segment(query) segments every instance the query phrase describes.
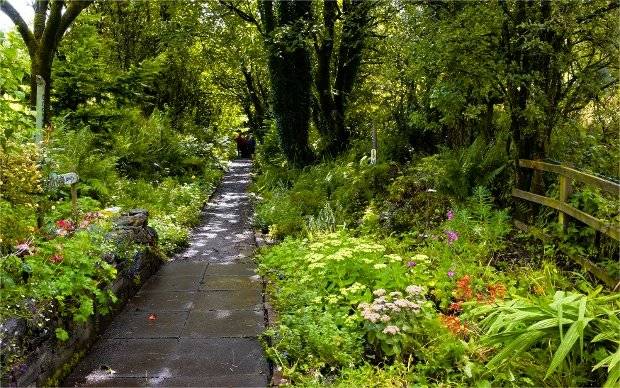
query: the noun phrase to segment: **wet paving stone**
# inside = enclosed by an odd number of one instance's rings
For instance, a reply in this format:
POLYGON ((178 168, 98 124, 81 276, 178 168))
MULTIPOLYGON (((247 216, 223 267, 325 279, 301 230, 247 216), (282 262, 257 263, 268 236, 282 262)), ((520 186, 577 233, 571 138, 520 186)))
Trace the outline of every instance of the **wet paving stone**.
POLYGON ((175 261, 164 264, 157 274, 159 276, 165 276, 169 275, 178 276, 194 276, 200 278, 203 276, 207 267, 208 263, 204 261, 175 261))
POLYGON ((252 276, 256 274, 256 270, 255 265, 234 263, 227 264, 210 264, 206 272, 206 276, 214 276, 218 275, 223 276, 252 276))
POLYGON ((63 382, 62 386, 129 387, 151 386, 244 387, 267 386, 270 380, 268 363, 257 337, 264 329, 262 283, 251 257, 255 248, 250 219, 252 213, 251 202, 245 191, 250 180, 251 161, 235 161, 203 214, 203 224, 194 230, 189 239, 189 247, 163 266, 127 304, 122 313, 116 317, 101 337, 63 382), (155 319, 149 319, 149 314, 155 314, 155 319))
POLYGON ((134 312, 126 310, 117 317, 116 317, 104 334, 104 338, 177 338, 180 336, 188 317, 189 312, 167 312, 163 311, 151 312, 134 312))
POLYGON ((244 289, 240 290, 203 291, 196 293, 193 302, 193 310, 220 310, 225 309, 248 310, 262 310, 262 294, 260 290, 254 289, 244 289))
POLYGON ((168 291, 151 291, 149 292, 142 292, 131 299, 126 306, 126 310, 138 312, 138 311, 151 312, 174 311, 188 311, 195 307, 196 300, 201 300, 202 298, 197 296, 198 292, 168 291))
MULTIPOLYGON (((120 378, 109 372, 103 370, 98 373, 94 371, 90 376, 88 382, 84 381, 77 384, 80 385, 86 385, 90 387, 149 387, 154 385, 149 383, 149 380, 155 380, 155 379, 143 377, 137 378, 128 377, 120 378)), ((161 377, 160 381, 166 380, 161 377)))
POLYGON ((173 363, 172 365, 179 368, 181 372, 179 376, 187 377, 193 375, 200 378, 229 375, 233 376, 241 374, 268 374, 268 365, 261 346, 258 340, 254 338, 226 338, 204 339, 188 338, 181 340, 178 348, 179 354, 188 354, 192 357, 186 357, 182 360, 176 360, 180 365, 173 363))
POLYGON ((170 377, 181 373, 176 365, 174 370, 170 369, 173 359, 177 354, 180 342, 176 339, 105 339, 100 341, 92 348, 90 352, 76 367, 66 380, 64 385, 69 386, 88 384, 101 378, 102 374, 113 374, 115 378, 134 377, 170 377))
POLYGON ((197 291, 201 280, 201 278, 196 276, 171 276, 154 276, 146 282, 138 294, 146 293, 152 291, 197 291))
POLYGON ((224 337, 253 337, 259 335, 264 329, 264 314, 262 311, 224 310, 213 310, 209 311, 192 311, 181 334, 182 337, 199 338, 224 337))
POLYGON ((182 377, 175 377, 167 379, 149 379, 149 386, 176 387, 264 387, 268 386, 268 374, 234 374, 236 375, 210 376, 201 379, 182 377))
POLYGON ((260 278, 256 277, 255 278, 238 276, 205 276, 201 285, 200 286, 200 291, 217 290, 234 290, 253 289, 258 290, 262 289, 262 283, 260 282, 260 278))

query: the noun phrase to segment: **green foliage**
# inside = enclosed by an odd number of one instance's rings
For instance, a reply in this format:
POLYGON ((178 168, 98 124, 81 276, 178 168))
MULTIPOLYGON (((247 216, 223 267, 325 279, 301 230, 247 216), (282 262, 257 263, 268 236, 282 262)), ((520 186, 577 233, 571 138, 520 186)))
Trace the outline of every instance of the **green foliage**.
MULTIPOLYGON (((459 342, 440 318, 440 311, 448 312, 451 303, 474 297, 461 295, 464 282, 456 279, 477 276, 471 287, 486 298, 504 297, 498 293, 491 293, 491 287, 507 279, 489 268, 480 274, 478 264, 471 259, 482 252, 469 252, 461 239, 475 238, 500 238, 504 235, 476 235, 465 232, 483 228, 488 219, 469 225, 469 229, 458 224, 457 217, 448 226, 458 225, 463 252, 446 242, 431 242, 423 250, 434 256, 408 252, 395 239, 387 239, 378 244, 372 236, 352 237, 349 233, 314 234, 311 239, 297 240, 289 239, 261 254, 259 268, 274 284, 271 292, 278 315, 278 324, 271 333, 273 344, 268 353, 294 381, 304 381, 313 370, 317 381, 333 378, 334 368, 345 374, 361 365, 372 349, 371 360, 387 362, 418 360, 412 380, 423 384, 435 379, 452 379, 463 382, 473 376, 472 365, 468 357, 476 358, 475 352, 459 342), (360 353, 359 348, 367 349, 365 357, 360 353)), ((487 258, 493 248, 488 246, 487 258)))
POLYGON ((65 329, 61 328, 56 328, 55 330, 55 334, 57 339, 64 342, 68 340, 69 339, 69 335, 67 331, 65 329))
POLYGON ((79 189, 81 194, 90 196, 105 201, 109 199, 113 192, 115 183, 118 179, 116 168, 117 157, 106 152, 97 145, 98 140, 96 135, 85 127, 75 131, 67 130, 63 122, 59 122, 52 139, 52 143, 48 149, 49 157, 52 162, 46 168, 57 173, 75 172, 80 176, 79 189))
MULTIPOLYGON (((257 207, 256 223, 262 228, 267 229, 276 238, 308 232, 332 231, 339 225, 356 225, 361 222, 366 207, 392 180, 395 173, 394 167, 388 164, 370 165, 366 158, 359 161, 350 161, 344 158, 337 161, 309 167, 302 170, 292 170, 282 167, 270 165, 262 167, 264 173, 260 176, 255 185, 263 199, 257 207)), ((259 155, 264 152, 260 149, 259 155)))
POLYGON ((608 358, 595 365, 593 355, 597 353, 596 348, 610 349, 611 352, 617 351, 618 344, 617 333, 620 328, 618 317, 620 310, 617 295, 606 296, 600 295, 601 287, 587 295, 575 292, 557 291, 553 297, 545 297, 538 299, 517 299, 502 303, 498 306, 485 306, 472 310, 472 316, 480 315, 484 317, 480 324, 486 331, 482 341, 492 345, 501 345, 500 351, 486 364, 492 370, 507 363, 517 367, 521 356, 531 351, 550 358, 544 363, 548 366, 540 381, 553 377, 557 383, 576 385, 583 384, 577 371, 585 363, 595 369, 605 365, 609 365, 609 376, 605 386, 614 386, 618 382, 617 359, 608 358))
POLYGON ((5 148, 7 140, 17 135, 22 140, 28 139, 32 134, 32 130, 34 126, 34 119, 29 108, 26 98, 30 88, 27 80, 29 60, 26 48, 16 32, 0 33, 0 148, 5 148))
MULTIPOLYGON (((505 150, 506 139, 503 137, 487 145, 482 137, 478 137, 469 147, 452 151, 444 151, 441 158, 445 173, 441 175, 439 186, 442 191, 461 200, 472 195, 474 188, 478 186, 490 187, 497 187, 498 178, 508 165, 509 158, 505 150)), ((500 187, 503 190, 496 190, 496 192, 506 195, 506 186, 500 187)), ((505 182, 507 176, 506 173, 500 182, 505 182)))
POLYGON ((0 313, 1 317, 14 316, 22 316, 29 317, 32 313, 23 307, 27 302, 26 298, 33 300, 36 306, 42 307, 51 302, 61 316, 69 316, 78 322, 84 322, 92 313, 95 302, 104 312, 107 303, 115 300, 114 294, 104 289, 115 278, 116 269, 101 258, 104 249, 103 238, 104 230, 97 232, 91 229, 90 231, 80 231, 69 237, 61 237, 48 241, 39 240, 31 243, 34 253, 21 259, 11 254, 0 261, 3 275, 1 292, 4 303, 0 313))

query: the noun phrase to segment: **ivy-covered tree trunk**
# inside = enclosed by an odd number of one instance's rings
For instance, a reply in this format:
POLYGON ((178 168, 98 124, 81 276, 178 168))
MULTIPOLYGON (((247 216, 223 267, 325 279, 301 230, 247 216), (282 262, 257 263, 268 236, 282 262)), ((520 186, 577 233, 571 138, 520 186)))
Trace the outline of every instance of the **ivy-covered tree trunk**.
POLYGON ((262 98, 262 94, 260 91, 260 85, 255 80, 253 76, 252 71, 249 67, 242 66, 241 71, 244 77, 248 98, 248 102, 244 108, 248 117, 249 126, 251 130, 255 135, 259 141, 262 141, 264 134, 265 108, 265 103, 262 98))
MULTIPOLYGON (((537 54, 532 48, 532 39, 539 38, 528 29, 527 23, 536 13, 537 2, 517 1, 515 5, 516 9, 511 14, 508 9, 506 3, 501 1, 505 13, 503 25, 503 39, 508 66, 509 75, 508 80, 508 97, 510 108, 510 128, 515 150, 515 164, 516 168, 515 183, 516 187, 523 190, 532 190, 537 193, 542 193, 544 189, 541 177, 535 180, 533 170, 518 168, 518 159, 546 159, 546 145, 548 141, 539 127, 537 121, 528 116, 527 109, 535 89, 534 78, 543 66, 549 54, 537 54)), ((546 19, 540 22, 545 23, 546 19)))
POLYGON ((315 50, 317 58, 317 66, 315 80, 315 85, 318 96, 318 107, 320 111, 317 122, 317 126, 326 144, 325 153, 332 156, 337 155, 347 148, 351 134, 345 123, 347 100, 355 84, 362 60, 365 39, 369 29, 370 20, 369 15, 372 5, 372 1, 344 0, 342 4, 342 29, 336 58, 333 58, 335 42, 335 23, 338 18, 338 6, 335 0, 323 0, 323 37, 320 42, 315 43, 315 50))
POLYGON ((283 151, 289 161, 296 166, 305 166, 313 160, 313 154, 308 144, 309 126, 311 114, 311 85, 312 81, 310 56, 308 48, 303 38, 303 34, 307 23, 311 18, 311 9, 312 3, 307 1, 287 1, 277 1, 275 8, 272 1, 262 1, 261 10, 266 36, 269 68, 271 81, 273 102, 273 111, 280 140, 283 151), (276 27, 281 35, 276 39, 274 34, 276 27))

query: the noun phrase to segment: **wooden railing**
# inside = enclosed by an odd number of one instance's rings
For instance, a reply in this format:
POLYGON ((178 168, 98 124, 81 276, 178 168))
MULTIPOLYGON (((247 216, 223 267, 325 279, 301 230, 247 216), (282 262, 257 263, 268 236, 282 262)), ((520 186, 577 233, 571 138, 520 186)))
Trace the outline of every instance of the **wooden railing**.
MULTIPOLYGON (((571 192, 572 180, 578 181, 598 188, 614 195, 616 199, 620 199, 620 184, 585 173, 566 166, 539 161, 520 159, 519 167, 559 174, 559 200, 518 189, 513 189, 512 196, 559 210, 558 220, 562 227, 566 227, 567 215, 618 241, 620 240, 620 227, 616 224, 595 217, 571 206, 567 202, 571 192)), ((618 288, 620 283, 616 283, 617 280, 612 279, 601 269, 588 260, 581 258, 575 258, 596 276, 612 287, 618 288)))
POLYGON ((571 180, 573 179, 599 188, 614 195, 618 198, 620 195, 620 184, 578 171, 569 167, 538 161, 526 160, 523 159, 519 160, 519 167, 529 168, 541 171, 556 173, 560 175, 560 199, 558 200, 518 189, 513 189, 512 196, 533 202, 559 210, 559 221, 562 225, 566 225, 566 215, 570 216, 603 233, 617 240, 620 240, 620 227, 609 222, 597 218, 573 207, 566 203, 571 190, 571 180))

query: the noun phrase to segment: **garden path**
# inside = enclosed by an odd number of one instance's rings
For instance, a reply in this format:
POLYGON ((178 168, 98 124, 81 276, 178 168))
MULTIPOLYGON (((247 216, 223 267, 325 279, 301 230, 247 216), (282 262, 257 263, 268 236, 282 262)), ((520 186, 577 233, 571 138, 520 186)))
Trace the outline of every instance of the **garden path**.
POLYGON ((230 168, 205 211, 203 224, 192 233, 189 247, 159 270, 128 303, 65 381, 66 386, 267 386, 269 373, 268 364, 257 337, 264 329, 265 323, 261 281, 255 273, 255 265, 251 258, 256 243, 250 223, 252 208, 246 190, 250 180, 251 161, 238 160, 231 163, 230 168))

